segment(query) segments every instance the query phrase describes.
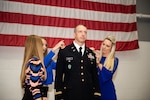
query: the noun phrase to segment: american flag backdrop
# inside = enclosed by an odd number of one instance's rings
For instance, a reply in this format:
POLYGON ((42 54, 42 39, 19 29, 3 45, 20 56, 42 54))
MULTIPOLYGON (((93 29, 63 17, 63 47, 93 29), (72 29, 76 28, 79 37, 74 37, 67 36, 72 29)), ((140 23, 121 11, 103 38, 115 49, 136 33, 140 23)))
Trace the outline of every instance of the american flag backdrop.
POLYGON ((74 37, 74 27, 78 24, 85 24, 88 29, 88 39, 86 43, 88 47, 94 47, 98 50, 102 41, 107 35, 111 34, 115 36, 117 40, 116 49, 117 51, 132 50, 139 48, 138 41, 138 36, 136 24, 136 0, 10 0, 6 1, 1 0, 0 3, 0 46, 24 46, 24 43, 27 36, 33 34, 46 37, 50 48, 54 46, 57 42, 63 39, 66 44, 70 44, 74 37))

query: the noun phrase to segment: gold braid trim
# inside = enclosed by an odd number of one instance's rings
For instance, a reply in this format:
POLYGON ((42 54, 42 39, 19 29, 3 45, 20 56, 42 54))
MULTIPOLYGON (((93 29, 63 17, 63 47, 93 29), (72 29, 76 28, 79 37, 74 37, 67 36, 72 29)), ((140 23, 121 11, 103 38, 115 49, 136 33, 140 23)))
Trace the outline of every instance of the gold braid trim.
POLYGON ((62 94, 62 91, 57 91, 59 92, 55 92, 55 96, 56 95, 62 94))
POLYGON ((95 92, 94 91, 94 95, 102 96, 101 95, 101 93, 95 92))

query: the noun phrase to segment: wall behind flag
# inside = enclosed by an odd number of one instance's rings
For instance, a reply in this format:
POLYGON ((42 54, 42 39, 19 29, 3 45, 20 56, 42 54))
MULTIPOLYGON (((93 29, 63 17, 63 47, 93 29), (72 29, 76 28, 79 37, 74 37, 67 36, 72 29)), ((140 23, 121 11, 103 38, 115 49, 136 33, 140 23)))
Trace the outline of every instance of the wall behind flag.
POLYGON ((150 5, 150 0, 144 0, 140 1, 142 0, 137 0, 136 8, 137 10, 136 9, 137 12, 135 13, 139 14, 139 17, 137 19, 137 25, 138 33, 139 41, 149 41, 150 43, 150 33, 149 35, 150 31, 150 9, 149 11, 150 8, 149 3, 150 5))
MULTIPOLYGON (((150 48, 150 42, 143 42, 139 41, 140 49, 133 50, 127 51, 118 51, 117 50, 116 55, 119 59, 119 63, 118 68, 116 75, 113 80, 116 88, 116 91, 118 100, 149 100, 150 96, 149 94, 150 92, 150 74, 149 76, 150 70, 149 64, 150 54, 149 52, 150 48)), ((0 65, 1 63, 0 70, 0 80, 1 78, 0 85, 0 100, 21 100, 22 96, 23 96, 23 92, 20 86, 20 75, 23 58, 24 47, 4 46, 0 46, 0 65)), ((50 87, 48 94, 49 100, 55 100, 54 97, 54 86, 53 83, 50 87)))
POLYGON ((0 46, 24 46, 24 42, 27 36, 31 34, 35 34, 46 37, 48 41, 49 47, 53 47, 59 40, 64 39, 66 44, 71 43, 73 38, 73 31, 74 27, 78 24, 85 24, 89 30, 88 33, 88 39, 86 43, 90 47, 94 47, 98 49, 103 39, 109 34, 116 36, 117 40, 117 44, 116 49, 117 51, 132 50, 139 48, 138 41, 138 36, 136 22, 136 0, 116 0, 112 1, 100 0, 59 0, 46 1, 46 0, 41 1, 37 0, 32 1, 30 0, 11 0, 7 1, 0 1, 0 46))

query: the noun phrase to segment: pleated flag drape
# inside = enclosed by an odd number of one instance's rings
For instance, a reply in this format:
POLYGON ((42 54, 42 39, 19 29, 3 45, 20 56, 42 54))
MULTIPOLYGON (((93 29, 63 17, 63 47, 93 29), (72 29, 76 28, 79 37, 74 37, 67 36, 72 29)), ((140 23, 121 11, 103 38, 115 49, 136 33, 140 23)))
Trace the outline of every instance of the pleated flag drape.
POLYGON ((0 46, 24 46, 25 39, 28 35, 35 34, 46 37, 50 48, 54 46, 57 42, 63 39, 67 45, 68 44, 71 43, 74 37, 73 33, 74 31, 74 27, 78 24, 85 24, 88 29, 88 39, 86 43, 88 47, 94 47, 98 50, 102 41, 107 35, 111 34, 116 36, 117 42, 116 51, 133 50, 139 48, 138 41, 138 36, 136 22, 136 0, 11 0, 5 1, 1 0, 0 3, 0 46))

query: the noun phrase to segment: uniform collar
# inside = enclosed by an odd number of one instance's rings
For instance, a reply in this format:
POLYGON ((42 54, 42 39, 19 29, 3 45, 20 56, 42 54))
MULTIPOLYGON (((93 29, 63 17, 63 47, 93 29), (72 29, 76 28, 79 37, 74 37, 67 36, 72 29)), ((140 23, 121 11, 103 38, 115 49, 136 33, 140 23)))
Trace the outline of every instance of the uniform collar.
POLYGON ((74 40, 73 42, 74 46, 75 46, 79 53, 79 48, 82 47, 82 54, 85 50, 85 44, 84 44, 81 46, 79 46, 74 40))

